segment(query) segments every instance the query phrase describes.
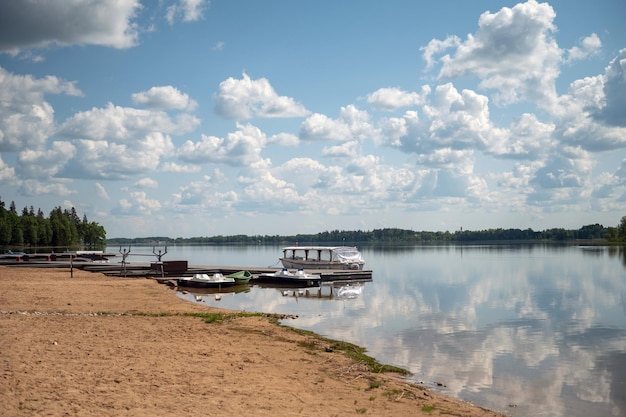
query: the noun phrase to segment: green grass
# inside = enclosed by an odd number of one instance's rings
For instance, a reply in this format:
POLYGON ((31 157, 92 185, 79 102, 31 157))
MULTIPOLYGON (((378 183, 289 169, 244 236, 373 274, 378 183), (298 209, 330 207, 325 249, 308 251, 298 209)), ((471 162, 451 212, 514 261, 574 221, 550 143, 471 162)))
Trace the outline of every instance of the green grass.
POLYGON ((283 326, 299 334, 315 338, 317 340, 327 345, 326 350, 337 351, 341 351, 345 353, 355 361, 362 364, 367 365, 371 373, 378 373, 391 372, 403 375, 410 375, 410 371, 398 367, 382 364, 377 361, 372 357, 366 354, 366 349, 348 342, 335 340, 323 337, 310 331, 295 328, 288 326, 283 326))

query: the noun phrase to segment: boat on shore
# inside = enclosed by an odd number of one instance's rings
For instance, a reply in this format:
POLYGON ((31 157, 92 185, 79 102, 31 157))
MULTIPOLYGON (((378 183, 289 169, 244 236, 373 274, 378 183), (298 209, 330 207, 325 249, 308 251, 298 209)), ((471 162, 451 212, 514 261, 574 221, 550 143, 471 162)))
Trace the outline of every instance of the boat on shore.
POLYGON ((282 248, 283 256, 279 259, 285 268, 300 269, 298 268, 317 269, 354 270, 362 270, 365 264, 365 262, 359 250, 353 246, 290 246, 282 248))
POLYGON ((177 279, 178 286, 191 287, 205 288, 210 287, 219 287, 232 286, 236 284, 236 282, 234 278, 224 276, 222 273, 217 272, 212 275, 209 275, 205 273, 197 273, 192 276, 188 277, 181 277, 177 279))

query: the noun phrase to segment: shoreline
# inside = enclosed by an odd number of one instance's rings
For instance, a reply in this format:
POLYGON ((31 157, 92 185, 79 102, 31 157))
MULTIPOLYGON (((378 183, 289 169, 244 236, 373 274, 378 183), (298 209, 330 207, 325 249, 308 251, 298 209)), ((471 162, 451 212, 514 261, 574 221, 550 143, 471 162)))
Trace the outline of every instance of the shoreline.
POLYGON ((214 415, 239 415, 253 413, 259 416, 291 415, 308 416, 355 414, 401 416, 454 415, 472 417, 489 417, 502 415, 408 382, 397 374, 373 372, 370 362, 352 357, 332 343, 339 343, 308 332, 298 331, 269 319, 271 314, 238 314, 232 311, 194 304, 177 297, 171 289, 152 280, 107 277, 102 274, 74 270, 72 279, 68 269, 49 269, 0 267, 0 348, 3 352, 3 382, 0 386, 0 413, 4 416, 48 415, 119 416, 188 415, 194 413, 214 415))

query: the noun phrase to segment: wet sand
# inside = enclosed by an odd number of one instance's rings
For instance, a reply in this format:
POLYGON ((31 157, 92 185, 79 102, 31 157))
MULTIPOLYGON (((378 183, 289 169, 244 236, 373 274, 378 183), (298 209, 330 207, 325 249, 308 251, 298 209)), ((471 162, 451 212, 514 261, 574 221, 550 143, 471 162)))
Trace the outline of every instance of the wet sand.
POLYGON ((501 415, 407 382, 396 373, 372 373, 366 364, 354 361, 343 350, 331 349, 331 342, 311 334, 296 332, 263 316, 239 317, 230 312, 188 302, 177 297, 172 289, 149 279, 127 279, 74 270, 72 279, 68 269, 0 267, 0 350, 2 354, 2 381, 0 385, 0 416, 177 416, 196 415, 219 416, 334 416, 357 415, 388 416, 427 416, 438 415, 480 417, 501 415), (225 313, 228 318, 209 323, 189 313, 225 313))

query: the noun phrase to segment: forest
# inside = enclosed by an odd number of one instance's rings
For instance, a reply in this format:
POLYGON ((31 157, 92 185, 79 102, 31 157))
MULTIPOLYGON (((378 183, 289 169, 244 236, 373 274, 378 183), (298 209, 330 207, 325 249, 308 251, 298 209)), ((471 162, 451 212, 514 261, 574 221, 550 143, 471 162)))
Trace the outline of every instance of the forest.
POLYGON ((104 227, 95 222, 89 222, 85 214, 81 219, 74 208, 61 210, 61 207, 56 207, 50 212, 47 218, 40 208, 35 212, 34 207, 24 207, 20 215, 13 200, 7 209, 4 202, 0 198, 0 247, 22 248, 27 247, 90 247, 94 248, 103 247, 106 242, 106 232, 104 227))
POLYGON ((35 212, 34 207, 24 207, 20 215, 13 200, 7 209, 4 202, 0 198, 0 247, 7 248, 48 247, 73 247, 102 248, 106 245, 154 245, 156 242, 177 245, 274 244, 317 244, 334 245, 345 244, 349 245, 364 244, 430 244, 453 243, 560 242, 579 241, 604 243, 609 242, 626 243, 626 216, 622 217, 620 224, 615 227, 608 227, 598 224, 585 225, 577 229, 554 228, 538 231, 531 229, 498 228, 474 231, 470 230, 446 231, 419 231, 397 228, 385 228, 368 231, 357 231, 335 230, 311 234, 279 235, 224 235, 185 238, 179 237, 174 238, 161 236, 147 237, 106 239, 106 229, 96 222, 90 222, 84 214, 81 220, 74 207, 68 209, 54 208, 46 217, 40 208, 35 212))
POLYGON ((556 228, 539 231, 515 229, 492 229, 477 231, 462 230, 451 232, 416 231, 397 228, 386 228, 369 231, 353 231, 335 230, 312 234, 299 234, 287 236, 275 235, 238 235, 183 238, 172 238, 160 236, 140 238, 123 238, 109 239, 106 244, 113 245, 152 245, 156 242, 183 245, 270 244, 325 244, 329 245, 346 244, 350 245, 363 244, 422 244, 500 242, 565 242, 569 241, 604 242, 611 242, 626 241, 626 216, 623 220, 623 227, 605 227, 599 224, 587 225, 575 230, 556 228))

